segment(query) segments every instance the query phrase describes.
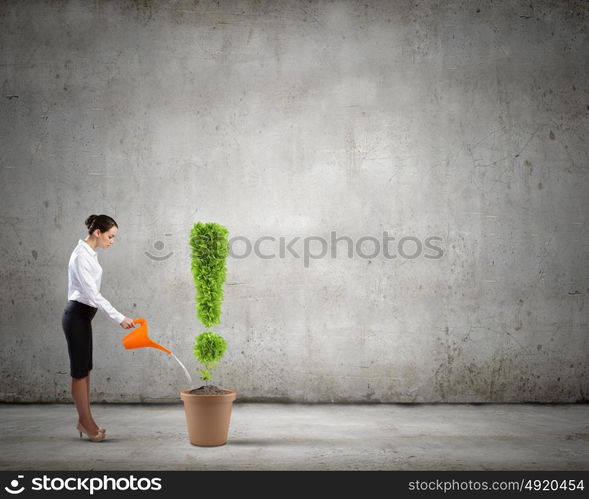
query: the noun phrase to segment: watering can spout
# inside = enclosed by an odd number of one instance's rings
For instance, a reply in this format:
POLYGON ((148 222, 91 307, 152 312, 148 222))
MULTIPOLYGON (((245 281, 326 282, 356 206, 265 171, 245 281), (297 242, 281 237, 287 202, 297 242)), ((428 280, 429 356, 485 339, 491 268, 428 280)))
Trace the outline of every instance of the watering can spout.
POLYGON ((132 332, 123 337, 121 341, 126 349, 131 349, 149 347, 159 349, 169 354, 173 354, 170 350, 160 345, 149 338, 147 328, 147 321, 143 318, 137 318, 133 320, 133 324, 139 324, 139 327, 135 328, 132 332))

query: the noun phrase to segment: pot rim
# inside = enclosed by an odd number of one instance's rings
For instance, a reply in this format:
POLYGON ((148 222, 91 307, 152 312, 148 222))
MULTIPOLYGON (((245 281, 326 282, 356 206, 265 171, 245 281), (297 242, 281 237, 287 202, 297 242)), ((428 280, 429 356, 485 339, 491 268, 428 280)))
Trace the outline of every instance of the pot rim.
POLYGON ((202 395, 198 394, 194 394, 188 393, 193 389, 184 389, 180 391, 180 395, 182 400, 190 398, 191 399, 195 398, 202 399, 211 399, 228 398, 232 397, 235 398, 236 394, 236 390, 227 388, 218 387, 229 392, 224 394, 204 394, 202 395))

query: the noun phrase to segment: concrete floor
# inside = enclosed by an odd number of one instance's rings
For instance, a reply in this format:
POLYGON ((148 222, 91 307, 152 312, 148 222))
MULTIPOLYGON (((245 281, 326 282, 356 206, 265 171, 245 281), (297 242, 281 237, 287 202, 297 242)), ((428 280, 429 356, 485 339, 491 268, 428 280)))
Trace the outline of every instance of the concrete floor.
POLYGON ((193 446, 188 441, 183 407, 179 404, 157 405, 93 405, 93 413, 98 423, 107 428, 108 439, 100 443, 81 441, 74 427, 77 417, 72 404, 0 404, 0 470, 356 470, 589 470, 589 405, 539 405, 535 404, 467 405, 318 405, 234 403, 228 443, 223 447, 205 448, 193 446))

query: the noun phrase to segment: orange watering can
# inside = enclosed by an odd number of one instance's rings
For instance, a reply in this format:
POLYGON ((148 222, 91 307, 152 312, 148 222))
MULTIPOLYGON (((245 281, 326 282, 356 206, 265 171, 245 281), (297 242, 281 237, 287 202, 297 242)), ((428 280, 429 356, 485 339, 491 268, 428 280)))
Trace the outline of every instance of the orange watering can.
POLYGON ((133 320, 133 324, 140 324, 140 326, 135 329, 124 337, 121 340, 126 349, 131 349, 149 347, 159 349, 169 354, 173 354, 170 350, 160 345, 149 338, 147 328, 147 321, 143 318, 137 318, 133 320))

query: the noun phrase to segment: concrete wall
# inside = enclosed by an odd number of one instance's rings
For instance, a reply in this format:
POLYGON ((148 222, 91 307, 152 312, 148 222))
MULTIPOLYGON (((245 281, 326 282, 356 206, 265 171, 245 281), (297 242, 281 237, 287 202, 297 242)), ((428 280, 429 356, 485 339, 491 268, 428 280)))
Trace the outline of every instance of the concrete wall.
MULTIPOLYGON (((221 325, 211 329, 227 337, 229 347, 213 381, 237 389, 240 400, 431 402, 571 402, 588 399, 589 188, 588 157, 589 10, 585 1, 398 1, 93 2, 81 1, 3 2, 0 6, 1 94, 0 327, 1 401, 71 401, 68 357, 60 318, 67 299, 67 264, 72 249, 86 234, 83 220, 92 213, 109 213, 121 229, 114 247, 98 253, 104 272, 102 292, 124 315, 148 318, 151 337, 174 351, 197 377, 191 348, 196 335, 206 329, 197 322, 187 234, 196 221, 223 223, 236 240, 229 260, 221 325), (349 258, 346 240, 331 245, 332 232, 355 245, 349 258), (244 251, 258 240, 264 257, 244 251), (374 251, 385 230, 393 240, 374 251), (309 256, 328 252, 323 258, 303 258, 306 237, 309 256)), ((119 340, 127 333, 100 311, 94 320, 93 400, 116 401, 173 401, 187 384, 172 358, 155 349, 124 350, 119 340)))

